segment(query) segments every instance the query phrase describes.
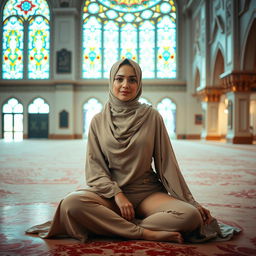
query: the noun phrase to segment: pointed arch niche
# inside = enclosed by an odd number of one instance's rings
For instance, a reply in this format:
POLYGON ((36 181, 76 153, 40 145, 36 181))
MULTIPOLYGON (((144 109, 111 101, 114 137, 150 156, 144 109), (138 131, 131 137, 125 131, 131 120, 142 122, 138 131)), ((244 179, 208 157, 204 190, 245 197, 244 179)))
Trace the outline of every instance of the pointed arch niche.
POLYGON ((213 86, 217 86, 217 87, 221 86, 221 82, 222 84, 220 77, 221 74, 224 73, 224 61, 223 54, 222 54, 220 49, 218 49, 216 56, 215 63, 214 63, 213 80, 213 86))
POLYGON ((174 139, 175 137, 176 139, 176 104, 169 98, 163 98, 157 105, 157 109, 162 116, 168 133, 169 137, 174 139))
POLYGON ((243 66, 243 70, 256 72, 256 46, 255 48, 256 42, 256 36, 255 38, 256 32, 256 19, 254 19, 254 20, 249 31, 249 32, 245 46, 244 51, 243 66))
POLYGON ((83 106, 83 138, 87 138, 88 136, 89 128, 92 118, 98 113, 102 110, 103 106, 101 102, 100 102, 95 98, 90 98, 83 106))
POLYGON ((11 98, 5 102, 2 107, 2 131, 3 137, 5 141, 21 141, 23 138, 23 105, 15 98, 11 98))

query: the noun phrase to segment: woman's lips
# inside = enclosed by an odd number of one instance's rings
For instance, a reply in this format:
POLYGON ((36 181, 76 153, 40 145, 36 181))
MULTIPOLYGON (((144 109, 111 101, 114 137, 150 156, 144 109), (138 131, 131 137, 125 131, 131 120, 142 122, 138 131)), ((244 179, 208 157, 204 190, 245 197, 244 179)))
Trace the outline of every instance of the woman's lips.
POLYGON ((120 93, 123 95, 128 95, 129 93, 129 91, 121 91, 120 93))

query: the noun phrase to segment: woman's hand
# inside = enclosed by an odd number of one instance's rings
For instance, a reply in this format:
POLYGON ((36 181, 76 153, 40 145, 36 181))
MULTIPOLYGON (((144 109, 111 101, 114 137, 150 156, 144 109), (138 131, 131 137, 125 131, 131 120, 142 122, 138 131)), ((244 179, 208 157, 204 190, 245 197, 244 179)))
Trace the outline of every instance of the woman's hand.
POLYGON ((204 223, 207 224, 209 224, 213 219, 209 210, 205 208, 200 205, 198 205, 197 208, 201 215, 204 223))
POLYGON ((135 216, 134 208, 132 204, 122 192, 119 193, 114 196, 115 200, 115 201, 121 212, 121 216, 127 220, 132 220, 135 216))

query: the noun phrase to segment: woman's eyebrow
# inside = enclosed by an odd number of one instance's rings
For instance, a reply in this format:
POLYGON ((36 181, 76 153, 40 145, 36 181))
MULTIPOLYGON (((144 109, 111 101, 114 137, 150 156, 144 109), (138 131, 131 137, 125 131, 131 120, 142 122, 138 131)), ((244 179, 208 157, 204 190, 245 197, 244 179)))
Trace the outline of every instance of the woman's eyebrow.
MULTIPOLYGON (((125 77, 125 75, 118 75, 120 74, 116 75, 116 77, 125 77)), ((136 76, 135 75, 131 75, 127 77, 135 77, 136 79, 136 76)))

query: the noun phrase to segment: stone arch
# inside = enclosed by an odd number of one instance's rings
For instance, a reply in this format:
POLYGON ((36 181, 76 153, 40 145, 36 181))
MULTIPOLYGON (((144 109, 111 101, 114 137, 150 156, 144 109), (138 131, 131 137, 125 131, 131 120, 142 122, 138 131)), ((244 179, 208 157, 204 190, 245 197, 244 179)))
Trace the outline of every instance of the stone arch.
POLYGON ((222 82, 220 78, 220 76, 223 72, 224 74, 225 66, 225 61, 223 55, 223 54, 220 48, 218 48, 216 52, 216 54, 214 60, 215 60, 214 63, 213 67, 214 67, 212 74, 213 74, 212 79, 212 85, 215 86, 221 86, 222 82))
POLYGON ((255 38, 256 32, 256 19, 255 17, 251 23, 251 26, 248 26, 248 30, 247 35, 245 38, 242 56, 242 64, 241 62, 242 68, 243 70, 254 71, 255 73, 256 69, 256 46, 255 48, 256 42, 256 36, 255 38))

